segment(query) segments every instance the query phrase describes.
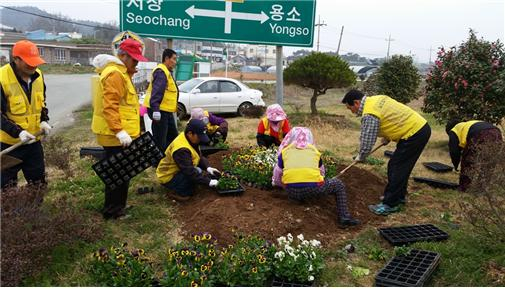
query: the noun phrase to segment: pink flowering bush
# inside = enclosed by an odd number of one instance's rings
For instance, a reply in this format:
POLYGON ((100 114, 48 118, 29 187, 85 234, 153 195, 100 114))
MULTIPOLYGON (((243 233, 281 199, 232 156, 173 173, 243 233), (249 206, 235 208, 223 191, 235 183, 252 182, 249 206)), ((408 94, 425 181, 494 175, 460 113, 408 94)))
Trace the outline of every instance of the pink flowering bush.
POLYGON ((505 51, 502 43, 498 40, 494 42, 489 42, 482 39, 478 39, 474 32, 470 29, 470 35, 467 41, 462 43, 459 47, 451 47, 450 49, 440 48, 437 59, 426 79, 426 97, 424 103, 423 111, 430 113, 442 124, 451 119, 464 120, 476 119, 497 123, 505 116, 505 51))

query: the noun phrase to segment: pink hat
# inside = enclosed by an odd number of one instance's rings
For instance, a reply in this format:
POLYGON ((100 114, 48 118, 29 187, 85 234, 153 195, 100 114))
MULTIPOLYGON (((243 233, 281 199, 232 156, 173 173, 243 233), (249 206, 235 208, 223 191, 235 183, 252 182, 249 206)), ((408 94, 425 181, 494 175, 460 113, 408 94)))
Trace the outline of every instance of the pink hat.
POLYGON ((266 110, 267 119, 274 122, 279 121, 285 120, 287 117, 287 116, 282 108, 279 104, 273 104, 269 106, 268 106, 266 110))

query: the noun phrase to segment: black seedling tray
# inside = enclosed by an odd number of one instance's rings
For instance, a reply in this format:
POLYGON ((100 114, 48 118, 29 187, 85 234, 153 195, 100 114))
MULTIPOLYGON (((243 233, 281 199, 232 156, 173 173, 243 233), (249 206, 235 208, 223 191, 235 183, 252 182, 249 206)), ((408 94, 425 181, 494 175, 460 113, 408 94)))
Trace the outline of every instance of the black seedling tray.
POLYGON ((240 195, 245 192, 245 188, 239 183, 239 188, 235 189, 223 190, 217 190, 218 194, 223 195, 231 195, 235 196, 240 195))
POLYGON ((433 187, 445 189, 457 189, 459 185, 456 183, 449 182, 445 181, 432 179, 431 178, 417 177, 413 177, 414 181, 422 183, 425 183, 433 187))
POLYGON ((129 146, 118 153, 108 158, 95 163, 92 167, 96 173, 106 185, 113 189, 127 182, 132 178, 151 166, 156 166, 165 155, 154 142, 152 135, 148 131, 132 142, 129 146))
POLYGON ((440 262, 440 254, 435 252, 426 251, 422 250, 412 249, 407 256, 397 256, 392 259, 388 263, 375 277, 375 286, 384 287, 422 287, 429 279, 440 262))
POLYGON ((453 167, 442 163, 436 162, 424 162, 423 165, 427 168, 436 172, 448 172, 452 171, 453 167))
POLYGON ((80 150, 80 158, 82 158, 85 156, 91 156, 99 160, 105 158, 105 152, 103 148, 104 147, 81 147, 80 150))
POLYGON ((205 157, 221 151, 225 151, 229 149, 219 148, 217 148, 212 146, 204 145, 200 145, 200 150, 203 156, 205 156, 205 157))
POLYGON ((272 280, 271 287, 312 287, 313 285, 312 283, 308 284, 301 283, 297 283, 287 282, 277 278, 275 278, 272 280))
POLYGON ((443 231, 431 224, 423 224, 419 225, 396 227, 380 228, 379 233, 391 244, 395 246, 399 246, 416 242, 423 241, 439 241, 448 239, 449 235, 443 231))
POLYGON ((394 151, 387 150, 385 151, 384 152, 384 156, 391 158, 393 156, 394 152, 394 151))

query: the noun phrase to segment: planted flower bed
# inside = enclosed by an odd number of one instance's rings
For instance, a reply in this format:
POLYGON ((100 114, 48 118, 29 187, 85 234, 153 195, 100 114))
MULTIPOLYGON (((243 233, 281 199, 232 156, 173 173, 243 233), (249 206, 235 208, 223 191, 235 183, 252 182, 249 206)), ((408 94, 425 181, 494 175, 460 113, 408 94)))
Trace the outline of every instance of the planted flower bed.
POLYGON ((262 188, 271 188, 272 176, 273 168, 277 162, 276 148, 271 148, 267 149, 262 147, 249 147, 247 148, 243 148, 230 154, 223 159, 223 167, 225 171, 229 171, 232 175, 240 176, 241 180, 250 185, 262 188))

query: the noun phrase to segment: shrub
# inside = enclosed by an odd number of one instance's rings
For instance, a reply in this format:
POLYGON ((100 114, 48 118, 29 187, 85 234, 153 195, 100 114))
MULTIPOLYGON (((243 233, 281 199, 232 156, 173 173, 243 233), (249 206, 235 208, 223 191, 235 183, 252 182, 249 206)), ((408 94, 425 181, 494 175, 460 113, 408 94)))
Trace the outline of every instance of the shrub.
POLYGON ((200 235, 196 234, 192 235, 192 240, 188 242, 182 242, 169 249, 167 253, 167 259, 164 266, 165 272, 163 277, 160 281, 160 285, 169 287, 180 286, 185 287, 212 286, 212 276, 214 272, 214 265, 217 259, 216 240, 212 238, 211 234, 205 233, 200 235))
POLYGON ((372 85, 367 85, 367 89, 373 88, 377 90, 374 94, 382 94, 387 95, 396 100, 405 104, 418 97, 417 90, 421 81, 417 68, 414 65, 411 56, 394 55, 391 59, 382 64, 371 80, 376 83, 372 85))
POLYGON ((366 81, 363 82, 363 91, 365 95, 370 96, 381 94, 379 92, 381 91, 378 85, 377 76, 378 76, 377 73, 373 73, 366 81))
POLYGON ((275 250, 271 245, 263 239, 255 236, 242 237, 240 235, 235 245, 230 245, 221 251, 218 265, 216 267, 216 284, 230 286, 249 286, 256 287, 265 286, 267 279, 271 276, 273 254, 275 250))
POLYGON ((19 286, 23 279, 41 271, 55 246, 75 241, 83 241, 92 242, 101 237, 102 232, 94 219, 81 212, 76 212, 68 201, 64 199, 58 199, 49 204, 42 206, 45 193, 44 187, 32 186, 16 188, 2 189, 1 202, 1 286, 19 286))
POLYGON ((135 249, 129 250, 125 242, 119 247, 111 246, 110 252, 103 248, 100 249, 93 254, 93 260, 90 271, 93 279, 97 282, 99 286, 130 287, 136 287, 151 286, 153 275, 153 271, 149 262, 146 257, 143 249, 135 249))
POLYGON ((250 118, 259 118, 263 116, 266 110, 266 107, 262 106, 254 105, 246 108, 243 112, 245 117, 250 118))
POLYGON ((312 89, 313 91, 310 101, 311 114, 318 114, 316 104, 318 96, 325 94, 328 89, 347 87, 356 83, 356 77, 353 71, 350 69, 348 64, 339 57, 317 52, 301 58, 291 63, 289 67, 284 70, 284 80, 287 85, 292 84, 312 89))
POLYGON ((468 190, 470 199, 459 202, 465 217, 473 226, 478 233, 489 238, 505 242, 505 146, 503 143, 481 144, 476 154, 470 174, 472 181, 470 188, 468 190))
POLYGON ((498 39, 495 43, 479 39, 471 29, 468 40, 457 47, 452 47, 447 50, 441 47, 435 64, 426 78, 426 95, 423 110, 432 114, 441 124, 453 119, 462 120, 478 119, 498 124, 505 115, 505 59, 505 51, 502 43, 498 39))
POLYGON ((286 237, 282 236, 277 239, 277 247, 278 251, 274 254, 274 272, 277 277, 291 282, 302 283, 312 282, 321 272, 324 266, 324 261, 321 253, 320 242, 316 240, 305 240, 302 234, 297 236, 297 240, 293 239, 292 235, 288 233, 286 237))

